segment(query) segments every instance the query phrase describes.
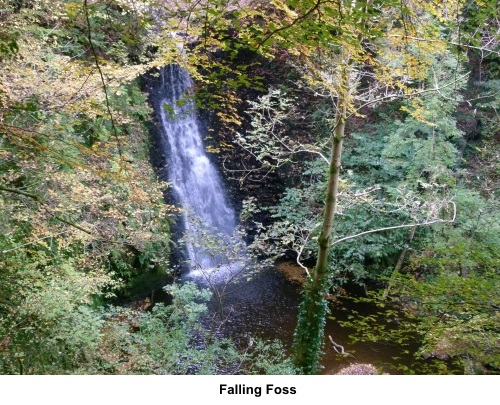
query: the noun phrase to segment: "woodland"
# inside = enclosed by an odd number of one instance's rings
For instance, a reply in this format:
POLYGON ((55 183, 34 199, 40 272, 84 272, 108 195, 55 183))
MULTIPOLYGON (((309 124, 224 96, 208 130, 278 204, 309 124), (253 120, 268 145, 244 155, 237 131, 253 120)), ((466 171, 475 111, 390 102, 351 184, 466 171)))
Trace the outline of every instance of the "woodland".
POLYGON ((416 363, 399 365, 392 371, 401 374, 500 374, 500 214, 498 201, 500 124, 500 8, 494 0, 0 0, 0 374, 316 374, 324 372, 322 356, 331 345, 342 359, 350 358, 349 342, 387 342, 403 346, 416 363), (211 236, 203 234, 206 249, 240 262, 243 248, 249 264, 234 282, 240 284, 282 264, 293 267, 301 293, 292 345, 255 334, 249 342, 217 332, 231 314, 213 315, 213 297, 223 300, 219 289, 178 279, 186 271, 183 254, 182 207, 173 197, 171 180, 160 171, 162 153, 158 148, 150 83, 158 80, 163 67, 175 64, 188 72, 195 85, 180 104, 193 103, 205 130, 204 148, 219 172, 238 217, 243 246, 229 252, 211 236), (339 326, 350 330, 348 343, 324 333, 335 300, 354 300, 357 306, 375 308, 369 313, 352 310, 339 326), (151 291, 162 291, 166 298, 154 301, 151 291))

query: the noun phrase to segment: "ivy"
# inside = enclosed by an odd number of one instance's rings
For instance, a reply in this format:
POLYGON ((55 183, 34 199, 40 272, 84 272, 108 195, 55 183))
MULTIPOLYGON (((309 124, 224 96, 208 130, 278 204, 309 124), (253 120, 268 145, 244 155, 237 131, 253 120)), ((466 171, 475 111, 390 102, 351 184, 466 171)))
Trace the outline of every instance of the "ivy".
POLYGON ((295 365, 299 368, 301 374, 316 374, 320 371, 319 360, 323 354, 322 350, 324 343, 324 328, 329 308, 325 296, 332 281, 326 277, 320 285, 314 285, 312 281, 308 281, 304 286, 301 300, 298 311, 298 321, 294 336, 294 341, 292 349, 294 356, 295 365))

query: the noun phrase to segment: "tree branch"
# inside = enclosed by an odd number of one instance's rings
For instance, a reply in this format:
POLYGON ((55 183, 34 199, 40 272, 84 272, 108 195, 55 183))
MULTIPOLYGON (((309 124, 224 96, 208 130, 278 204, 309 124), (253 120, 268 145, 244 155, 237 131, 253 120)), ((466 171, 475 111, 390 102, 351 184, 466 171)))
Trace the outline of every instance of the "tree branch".
POLYGON ((44 200, 38 195, 22 191, 18 189, 14 189, 0 185, 0 190, 10 192, 16 194, 25 196, 31 198, 35 200, 44 206, 52 217, 57 220, 73 227, 90 235, 92 235, 92 231, 89 230, 61 217, 58 215, 51 212, 50 208, 44 200))
POLYGON ((90 19, 88 9, 88 0, 84 0, 84 10, 86 19, 87 27, 87 35, 91 51, 93 55, 96 67, 98 71, 103 85, 103 89, 105 94, 105 98, 106 106, 110 119, 113 131, 113 133, 117 143, 117 147, 120 158, 122 158, 121 142, 120 142, 113 115, 111 111, 107 87, 102 70, 100 66, 95 48, 92 39, 90 19))
MULTIPOLYGON (((479 50, 483 52, 490 52, 494 54, 496 54, 500 56, 500 51, 496 51, 492 49, 470 45, 468 44, 460 43, 452 41, 448 41, 448 43, 457 46, 465 47, 466 48, 479 50)), ((407 39, 409 39, 420 42, 440 42, 442 41, 410 36, 405 36, 398 34, 389 34, 390 37, 404 37, 407 39)))
POLYGON ((334 342, 331 336, 332 335, 328 335, 330 341, 333 347, 336 352, 342 355, 349 356, 355 358, 355 356, 345 351, 343 346, 334 342), (340 352, 339 350, 340 348, 340 352))
POLYGON ((0 185, 0 189, 1 191, 5 191, 28 197, 34 199, 39 202, 42 203, 43 203, 43 201, 41 197, 35 194, 30 193, 22 191, 23 190, 15 189, 3 186, 0 185))
POLYGON ((267 34, 263 40, 258 43, 255 49, 256 51, 273 36, 279 32, 283 31, 290 28, 296 24, 298 22, 304 19, 314 12, 316 10, 317 10, 322 3, 321 0, 317 0, 316 4, 304 14, 303 15, 298 17, 289 24, 278 28, 274 30, 267 34))
POLYGON ((354 115, 354 114, 358 112, 365 107, 373 104, 387 100, 392 100, 402 98, 407 98, 417 96, 428 93, 438 92, 442 89, 450 86, 456 83, 471 74, 471 70, 463 75, 449 83, 442 85, 442 86, 424 90, 413 92, 415 93, 403 94, 393 94, 385 96, 369 101, 357 108, 354 112, 347 116, 347 119, 354 115))
POLYGON ((51 238, 67 233, 69 231, 65 231, 52 235, 50 235, 46 237, 40 238, 30 242, 22 244, 10 249, 1 251, 0 253, 3 254, 7 254, 5 253, 11 252, 26 246, 37 243, 40 241, 51 238))
POLYGON ((452 201, 448 201, 453 207, 453 218, 449 220, 438 219, 431 221, 420 223, 407 224, 388 227, 380 228, 362 232, 357 234, 345 237, 337 240, 331 243, 331 245, 334 245, 344 241, 362 236, 373 233, 382 232, 382 231, 398 229, 412 227, 423 226, 427 226, 438 223, 451 223, 455 222, 456 216, 456 204, 452 201))
POLYGON ((304 242, 300 248, 299 251, 296 251, 297 255, 296 261, 299 266, 304 269, 308 277, 311 278, 310 272, 309 271, 307 267, 300 262, 300 257, 306 245, 310 235, 310 233, 309 232, 304 242))

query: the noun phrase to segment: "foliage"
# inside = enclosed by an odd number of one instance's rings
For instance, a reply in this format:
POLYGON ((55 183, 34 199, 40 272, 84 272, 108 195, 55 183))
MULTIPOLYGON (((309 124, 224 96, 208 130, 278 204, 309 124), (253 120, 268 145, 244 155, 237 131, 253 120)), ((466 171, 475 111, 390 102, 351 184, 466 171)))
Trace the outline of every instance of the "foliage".
POLYGON ((441 358, 459 358, 462 362, 465 374, 490 373, 500 373, 500 363, 498 339, 500 328, 498 293, 500 289, 499 281, 496 272, 488 271, 480 275, 460 277, 456 274, 441 274, 424 283, 409 279, 402 281, 399 289, 402 297, 409 297, 411 304, 418 308, 415 315, 419 321, 417 330, 423 339, 419 354, 441 358))
POLYGON ((467 275, 470 271, 474 275, 499 267, 499 261, 498 248, 500 244, 499 234, 500 235, 498 211, 498 204, 495 200, 482 198, 478 192, 457 188, 455 199, 460 209, 454 226, 442 228, 438 226, 435 231, 422 241, 422 247, 420 251, 415 251, 412 256, 411 267, 417 271, 430 274, 450 273, 467 275))
MULTIPOLYGON (((176 61, 196 79, 197 104, 217 110, 218 118, 228 127, 240 126, 241 87, 263 90, 256 61, 284 61, 293 68, 294 85, 280 83, 250 105, 251 129, 236 135, 236 142, 250 153, 266 172, 282 167, 286 171, 306 152, 321 158, 298 164, 303 169, 298 186, 289 188, 275 207, 257 207, 256 200, 246 202, 244 216, 266 208, 275 223, 267 230, 259 223, 253 247, 258 254, 292 255, 302 267, 320 257, 304 294, 294 348, 302 372, 317 372, 327 307, 324 295, 332 284, 351 281, 363 284, 369 279, 379 282, 393 269, 400 252, 409 252, 404 276, 398 277, 391 293, 412 321, 390 331, 406 334, 405 340, 415 331, 422 344, 420 355, 460 358, 467 372, 498 372, 498 292, 498 210, 495 198, 498 170, 495 157, 498 131, 498 5, 493 0, 472 2, 384 1, 328 1, 290 0, 230 2, 225 0, 145 1, 30 0, 5 3, 0 14, 0 257, 0 366, 3 373, 182 373, 295 372, 279 345, 255 342, 242 351, 229 341, 215 339, 201 326, 208 294, 189 285, 172 288, 173 305, 157 306, 151 313, 106 306, 116 295, 129 296, 140 293, 140 281, 169 275, 170 216, 177 210, 162 203, 166 184, 158 184, 149 165, 145 125, 151 112, 136 80, 140 74, 176 61), (462 66, 479 59, 480 90, 465 102, 465 79, 462 66), (405 243, 406 230, 374 231, 426 222, 442 222, 433 229, 417 230, 415 240, 405 243), (475 136, 462 130, 457 112, 474 108, 475 136), (294 131, 301 120, 309 120, 315 132, 298 140, 294 131), (330 147, 332 157, 328 171, 323 165, 330 147), (457 209, 454 226, 447 224, 453 216, 450 200, 457 209), (317 111, 303 111, 308 99, 317 111), (347 151, 340 160, 344 138, 347 151)), ((358 319, 367 339, 383 338, 368 328, 372 319, 358 319)), ((219 241, 206 239, 210 246, 220 250, 219 241)), ((230 253, 238 257, 241 248, 235 246, 230 253)))
POLYGON ((264 341, 259 339, 254 342, 251 342, 251 350, 247 351, 244 356, 244 365, 241 371, 245 374, 256 375, 254 374, 279 375, 293 375, 298 373, 298 372, 292 361, 292 359, 288 357, 284 348, 280 341, 264 341))
MULTIPOLYGON (((129 60, 101 53, 98 66, 90 57, 84 2, 49 2, 40 0, 7 7, 0 20, 0 32, 11 32, 11 53, 1 59, 0 88, 0 213, 3 229, 0 238, 0 321, 2 353, 2 371, 6 373, 62 373, 74 371, 80 363, 92 362, 93 354, 99 347, 105 322, 97 307, 119 294, 133 294, 137 280, 149 273, 168 274, 169 229, 169 207, 164 205, 162 193, 164 186, 155 182, 148 158, 147 132, 144 124, 150 110, 135 78, 138 72, 125 64, 129 60)), ((124 32, 107 23, 132 15, 123 10, 117 14, 116 2, 106 9, 107 16, 103 14, 104 4, 93 3, 89 11, 90 25, 99 23, 94 38, 114 38, 118 47, 124 32)), ((94 44, 98 52, 105 51, 94 44)))
POLYGON ((243 351, 239 350, 230 340, 211 336, 206 328, 202 326, 207 310, 206 303, 212 294, 207 290, 200 290, 192 283, 186 283, 181 286, 172 285, 166 289, 172 296, 172 304, 167 306, 160 304, 155 306, 151 312, 141 313, 118 307, 110 309, 105 315, 107 320, 107 333, 99 350, 99 360, 88 366, 98 368, 87 370, 83 368, 78 372, 85 372, 115 374, 213 374, 290 373, 291 369, 280 345, 275 343, 256 342, 255 347, 250 347, 243 351))
MULTIPOLYGON (((337 213, 341 219, 335 223, 333 229, 336 277, 336 284, 352 280, 362 284, 369 278, 376 278, 387 270, 387 266, 402 249, 407 233, 404 229, 375 233, 335 245, 336 240, 370 230, 411 223, 423 223, 436 215, 435 211, 443 198, 450 198, 449 184, 437 184, 436 174, 430 176, 431 170, 455 184, 453 169, 456 155, 437 153, 431 157, 435 161, 430 161, 428 151, 420 143, 442 143, 443 147, 455 151, 447 133, 453 130, 453 125, 448 123, 428 128, 426 136, 422 131, 424 124, 409 115, 404 122, 399 121, 387 123, 381 114, 378 124, 357 128, 366 131, 352 134, 352 138, 347 141, 348 148, 344 156, 345 180, 340 180, 337 213), (407 156, 408 148, 422 155, 420 159, 407 156), (440 140, 436 139, 440 131, 444 132, 440 140)), ((324 161, 318 160, 304 163, 299 187, 287 189, 277 205, 273 207, 257 207, 261 210, 266 208, 275 222, 266 230, 261 225, 252 246, 255 252, 275 258, 293 252, 306 262, 315 259, 315 244, 318 238, 322 206, 325 202, 325 185, 326 175, 324 161)), ((425 111, 433 111, 434 106, 424 100, 425 111)), ((246 142, 259 145, 248 137, 246 142)), ((254 208, 250 214, 254 215, 259 211, 254 208)), ((430 96, 431 101, 435 101, 435 96, 430 96)))
POLYGON ((297 327, 294 336, 294 343, 293 347, 295 362, 301 374, 316 374, 320 370, 319 361, 322 354, 324 328, 328 311, 328 303, 323 292, 328 290, 328 285, 322 285, 317 287, 310 282, 304 287, 302 300, 299 306, 298 321, 297 327))
POLYGON ((204 334, 204 330, 199 322, 207 310, 205 303, 210 297, 208 290, 198 290, 191 282, 180 287, 172 286, 167 289, 174 298, 170 306, 156 305, 153 309, 152 313, 143 315, 138 325, 139 329, 137 339, 141 340, 140 350, 151 359, 150 368, 157 374, 217 374, 236 363, 238 356, 237 352, 230 342, 216 339, 212 342, 204 334))
MULTIPOLYGON (((458 107, 461 97, 458 93, 466 76, 460 72, 462 54, 453 55, 456 34, 461 35, 461 27, 455 24, 461 12, 461 2, 441 6, 418 1, 380 4, 371 1, 337 2, 337 10, 323 2, 274 2, 280 22, 261 33, 264 39, 257 45, 268 51, 274 46, 290 49, 294 40, 293 64, 302 75, 301 85, 308 87, 316 97, 323 97, 330 102, 335 115, 327 143, 331 148, 326 195, 307 184, 288 191, 277 208, 269 209, 277 221, 269 230, 261 230, 253 245, 259 250, 277 255, 291 248, 296 254, 297 262, 307 271, 300 259, 311 252, 311 240, 317 240, 317 261, 310 277, 315 288, 308 288, 303 299, 309 309, 322 300, 317 288, 324 288, 324 278, 330 276, 333 268, 339 276, 339 264, 344 260, 357 278, 366 278, 365 265, 373 261, 383 270, 400 251, 406 252, 403 233, 396 233, 393 241, 376 234, 377 230, 400 228, 454 221, 456 210, 452 189, 456 184, 457 145, 463 136, 452 114, 458 107), (378 169, 375 173, 353 160, 350 167, 360 166, 375 181, 385 180, 382 185, 376 186, 354 170, 348 172, 352 177, 343 183, 339 177, 346 122, 362 117, 368 107, 403 98, 401 113, 403 120, 386 126, 382 131, 389 129, 381 143, 368 141, 363 144, 375 161, 367 164, 378 169), (355 203, 351 213, 342 206, 343 187, 353 190, 357 189, 356 179, 362 184, 380 191, 364 205, 355 203), (341 242, 347 247, 343 254, 341 245, 335 247, 335 265, 328 261, 330 247, 341 242), (335 240, 334 236, 345 225, 348 234, 335 240), (320 214, 315 206, 318 201, 324 209, 320 214), (372 151, 371 142, 378 150, 372 151)), ((271 92, 250 108, 253 128, 243 141, 240 135, 238 142, 259 161, 270 157, 280 164, 284 161, 277 145, 286 153, 293 152, 289 146, 294 144, 284 128, 283 100, 274 103, 271 92), (255 147, 262 138, 265 146, 255 147)), ((296 360, 301 367, 309 372, 316 367, 317 356, 303 356, 304 351, 320 352, 321 339, 307 342, 297 351, 296 360)), ((311 325, 300 319, 297 333, 301 337, 311 325)), ((475 39, 470 30, 460 41, 468 47, 475 39)), ((370 193, 365 188, 365 193, 353 192, 357 196, 370 193)), ((318 308, 318 316, 325 316, 318 308)))
POLYGON ((500 324, 498 313, 498 302, 499 280, 495 271, 487 271, 480 274, 470 274, 464 277, 454 273, 444 273, 428 276, 425 280, 410 274, 397 276, 394 301, 389 304, 381 300, 377 294, 359 300, 366 305, 375 305, 377 309, 370 316, 350 315, 349 320, 340 322, 343 326, 354 330, 351 336, 352 341, 379 342, 397 345, 407 349, 403 351, 408 354, 412 351, 414 358, 412 366, 397 365, 398 358, 394 359, 398 370, 410 374, 421 373, 444 374, 496 374, 500 373, 499 364, 498 335, 500 324), (420 343, 418 350, 412 349, 416 342, 420 343))
POLYGON ((398 370, 408 373, 453 373, 462 372, 467 374, 498 373, 498 348, 496 344, 499 324, 496 298, 498 294, 498 225, 496 201, 479 196, 478 192, 456 187, 453 191, 458 210, 454 225, 436 225, 431 231, 421 235, 414 243, 404 275, 397 277, 392 290, 392 304, 388 304, 377 295, 365 301, 378 306, 376 314, 369 316, 352 314, 349 321, 343 323, 343 327, 353 327, 356 331, 350 338, 363 341, 381 341, 407 347, 406 352, 410 351, 416 340, 421 347, 415 351, 415 358, 412 367, 400 365, 398 370))
MULTIPOLYGON (((174 298, 171 305, 157 305, 149 312, 108 305, 117 297, 129 299, 151 290, 151 281, 164 285, 169 274, 170 217, 179 210, 164 203, 163 193, 169 185, 157 182, 148 160, 149 154, 146 126, 151 112, 137 78, 149 69, 186 58, 188 69, 200 79, 203 66, 207 85, 224 82, 219 78, 232 72, 208 57, 226 44, 224 51, 231 53, 232 44, 220 37, 219 12, 212 18, 211 2, 182 2, 172 8, 164 2, 119 0, 101 1, 35 0, 4 5, 0 18, 0 217, 4 232, 0 236, 0 368, 3 373, 36 374, 91 373, 113 374, 118 373, 178 374, 291 372, 279 345, 257 342, 251 349, 241 351, 230 341, 209 336, 203 325, 208 294, 189 284, 169 289, 174 298), (203 29, 206 40, 195 45, 186 54, 177 47, 187 38, 170 36, 166 26, 188 20, 190 35, 203 29), (154 17, 171 12, 163 27, 153 27, 154 17)), ((231 107, 237 101, 232 93, 235 88, 251 83, 244 73, 233 71, 234 81, 227 80, 228 92, 213 95, 231 107)), ((239 123, 233 109, 227 112, 227 122, 239 123)))

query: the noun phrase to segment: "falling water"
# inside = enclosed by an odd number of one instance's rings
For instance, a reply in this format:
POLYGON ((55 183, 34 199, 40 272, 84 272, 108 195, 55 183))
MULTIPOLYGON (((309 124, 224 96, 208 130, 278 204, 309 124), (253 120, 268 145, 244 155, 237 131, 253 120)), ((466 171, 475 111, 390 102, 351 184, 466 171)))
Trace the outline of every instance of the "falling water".
POLYGON ((235 214, 228 201, 219 176, 206 154, 202 140, 202 135, 196 115, 196 110, 192 96, 193 83, 187 71, 176 65, 169 65, 161 70, 161 82, 159 106, 164 144, 168 149, 168 176, 177 198, 182 203, 184 228, 186 232, 186 247, 189 263, 190 273, 194 274, 196 271, 219 268, 228 264, 229 259, 223 251, 231 242, 230 238, 234 234, 236 226, 235 214))

